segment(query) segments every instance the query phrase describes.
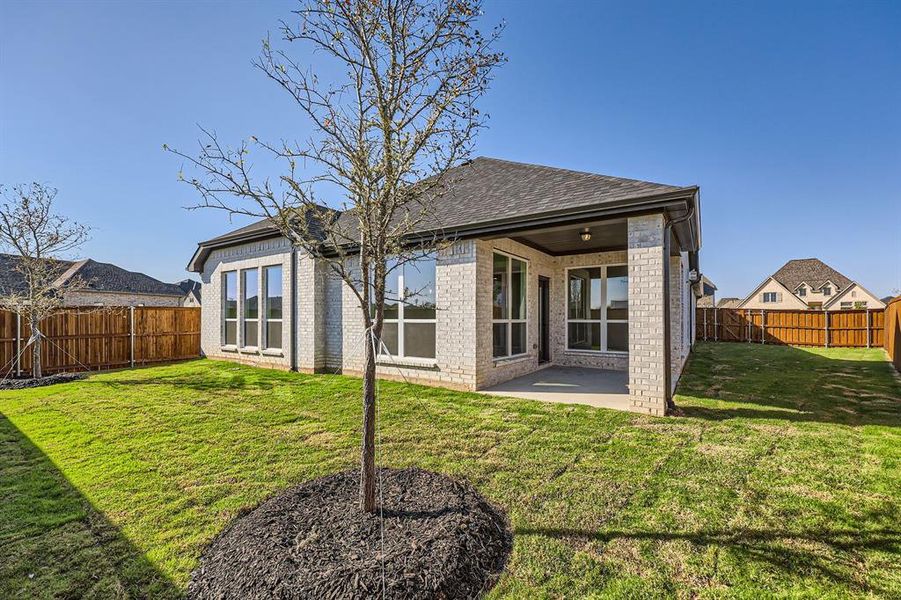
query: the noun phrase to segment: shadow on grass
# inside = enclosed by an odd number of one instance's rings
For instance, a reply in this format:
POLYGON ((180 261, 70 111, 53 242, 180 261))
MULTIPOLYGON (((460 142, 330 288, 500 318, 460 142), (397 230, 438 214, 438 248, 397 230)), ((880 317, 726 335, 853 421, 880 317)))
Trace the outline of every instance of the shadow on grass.
POLYGON ((698 546, 718 546, 733 551, 742 559, 768 563, 789 577, 808 576, 813 573, 853 589, 865 589, 881 595, 890 591, 877 585, 861 583, 858 564, 849 565, 846 573, 840 569, 841 561, 836 561, 832 553, 823 549, 824 545, 833 551, 852 552, 871 550, 895 554, 901 551, 901 528, 883 528, 861 531, 823 529, 798 532, 778 529, 680 532, 633 531, 597 531, 560 528, 516 528, 515 536, 538 535, 566 541, 594 541, 606 543, 620 539, 642 541, 685 541, 698 546))
POLYGON ((56 467, 53 462, 4 416, 0 413, 0 598, 76 598, 89 597, 182 598, 183 592, 151 563, 103 514, 92 506, 56 467))
MULTIPOLYGON (((719 342, 715 343, 697 343, 677 390, 676 402, 683 416, 714 420, 723 420, 737 418, 819 422, 850 425, 880 425, 894 427, 901 426, 901 384, 892 372, 890 363, 883 360, 851 360, 840 350, 828 355, 796 347, 719 342)), ((851 351, 862 358, 878 356, 878 351, 851 351)))

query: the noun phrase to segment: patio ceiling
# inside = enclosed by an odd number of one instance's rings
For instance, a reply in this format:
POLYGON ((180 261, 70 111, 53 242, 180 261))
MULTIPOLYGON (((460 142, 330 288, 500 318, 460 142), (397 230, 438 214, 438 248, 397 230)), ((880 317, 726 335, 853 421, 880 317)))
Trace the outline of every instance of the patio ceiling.
POLYGON ((618 219, 587 223, 555 227, 526 232, 513 236, 512 239, 550 255, 554 256, 603 251, 624 250, 627 246, 627 219, 618 219), (580 236, 581 232, 586 229, 592 234, 590 240, 584 242, 580 236))

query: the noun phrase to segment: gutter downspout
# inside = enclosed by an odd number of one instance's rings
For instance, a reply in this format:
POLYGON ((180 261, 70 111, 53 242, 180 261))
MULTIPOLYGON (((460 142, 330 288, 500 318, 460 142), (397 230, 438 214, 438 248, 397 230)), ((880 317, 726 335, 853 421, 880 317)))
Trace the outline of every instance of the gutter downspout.
POLYGON ((297 339, 299 312, 299 308, 297 305, 297 288, 298 284, 296 276, 297 274, 297 251, 296 246, 292 244, 290 264, 291 300, 291 315, 290 350, 291 354, 290 363, 290 368, 293 372, 298 370, 297 349, 297 339))

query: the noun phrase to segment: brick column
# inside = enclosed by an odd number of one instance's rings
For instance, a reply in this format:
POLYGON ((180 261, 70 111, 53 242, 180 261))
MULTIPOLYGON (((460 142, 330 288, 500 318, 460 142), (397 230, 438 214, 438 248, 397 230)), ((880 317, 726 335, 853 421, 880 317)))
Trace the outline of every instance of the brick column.
POLYGON ((664 222, 662 214, 628 218, 629 325, 629 374, 630 410, 660 416, 665 413, 665 401, 666 395, 664 313, 669 300, 664 297, 665 256, 664 243, 664 222))

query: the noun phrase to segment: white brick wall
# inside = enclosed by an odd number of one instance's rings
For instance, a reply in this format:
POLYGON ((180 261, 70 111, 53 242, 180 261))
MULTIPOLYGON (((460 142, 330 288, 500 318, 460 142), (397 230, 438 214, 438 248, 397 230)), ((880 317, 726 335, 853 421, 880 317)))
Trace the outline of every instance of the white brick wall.
MULTIPOLYGON (((632 410, 657 415, 664 413, 664 263, 662 214, 628 219, 628 250, 554 257, 509 239, 459 241, 439 254, 436 265, 436 359, 428 364, 417 361, 403 361, 400 367, 387 360, 379 361, 380 376, 470 390, 490 386, 538 369, 538 276, 547 277, 550 283, 549 330, 551 364, 628 370, 632 410), (629 353, 587 353, 566 349, 567 267, 628 264, 630 316, 629 329, 629 353), (521 258, 528 262, 527 316, 528 320, 527 356, 511 359, 492 358, 492 255, 496 249, 521 258)), ((292 317, 290 288, 291 254, 287 240, 276 239, 211 252, 203 277, 203 350, 208 356, 249 361, 281 368, 291 368, 289 337, 292 317), (284 350, 281 356, 268 356, 258 352, 226 352, 221 349, 221 272, 282 263, 284 278, 284 350)), ((297 366, 302 371, 340 370, 349 374, 360 374, 363 362, 363 317, 356 295, 333 274, 326 263, 299 256, 297 290, 298 307, 297 366)), ((670 288, 673 376, 675 383, 690 349, 687 311, 691 305, 687 273, 687 256, 672 257, 670 288)))
POLYGON ((630 405, 633 410, 655 415, 663 415, 665 411, 664 300, 664 250, 663 246, 664 228, 663 216, 659 214, 628 218, 628 247, 630 320, 629 335, 629 377, 630 405))

